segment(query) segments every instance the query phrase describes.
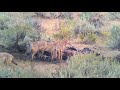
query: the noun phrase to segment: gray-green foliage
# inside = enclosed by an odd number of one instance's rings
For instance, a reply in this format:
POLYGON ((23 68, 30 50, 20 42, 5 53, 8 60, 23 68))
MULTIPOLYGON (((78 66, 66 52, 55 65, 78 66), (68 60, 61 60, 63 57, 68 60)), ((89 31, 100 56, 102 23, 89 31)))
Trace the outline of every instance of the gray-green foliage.
POLYGON ((61 12, 60 14, 61 18, 66 19, 73 19, 72 14, 72 12, 61 12))
POLYGON ((80 16, 80 19, 84 20, 89 21, 90 17, 91 19, 92 13, 93 12, 82 12, 80 16))
POLYGON ((79 56, 79 55, 72 58, 71 57, 71 61, 69 61, 67 68, 65 66, 63 69, 63 67, 59 69, 57 69, 55 73, 52 74, 54 78, 120 78, 120 67, 118 62, 107 59, 104 59, 103 61, 102 57, 95 57, 95 55, 91 54, 93 55, 89 55, 79 56))
MULTIPOLYGON (((0 35, 1 36, 0 43, 2 45, 4 45, 8 47, 11 46, 13 46, 16 41, 17 37, 17 33, 19 35, 23 32, 27 32, 26 29, 27 31, 27 27, 26 26, 28 25, 22 26, 16 25, 18 26, 16 26, 12 28, 7 29, 2 31, 0 31, 1 32, 0 35)), ((20 41, 24 41, 22 40, 23 38, 22 36, 19 40, 20 41)))
POLYGON ((0 12, 0 30, 3 30, 8 28, 8 25, 7 25, 10 19, 10 16, 6 14, 4 13, 6 12, 0 12))
POLYGON ((97 37, 94 33, 96 30, 94 26, 89 23, 85 21, 81 21, 83 22, 79 22, 73 30, 75 36, 78 37, 79 36, 82 42, 87 44, 90 43, 95 43, 97 38, 97 37))
POLYGON ((114 61, 111 59, 104 59, 100 56, 96 57, 95 54, 86 54, 82 56, 80 55, 78 55, 74 57, 73 56, 69 62, 68 60, 68 64, 64 66, 62 64, 62 67, 57 69, 56 70, 55 72, 51 73, 51 75, 46 71, 41 71, 43 72, 39 71, 41 72, 36 71, 36 69, 33 69, 29 67, 24 67, 23 69, 20 65, 16 66, 13 70, 13 67, 7 66, 1 62, 0 63, 0 77, 5 78, 120 78, 120 66, 118 62, 114 61))
POLYGON ((80 16, 80 19, 85 20, 89 22, 91 24, 96 28, 100 28, 104 25, 103 22, 103 16, 99 14, 101 13, 99 12, 82 12, 80 16))
POLYGON ((109 12, 109 16, 110 14, 109 18, 112 20, 120 20, 120 12, 109 12))
MULTIPOLYGON (((17 35, 19 35, 20 37, 21 33, 26 33, 25 36, 26 37, 30 38, 30 40, 34 41, 40 39, 40 34, 37 32, 36 27, 33 26, 34 23, 31 23, 31 22, 35 22, 36 21, 32 21, 33 19, 31 18, 30 17, 29 21, 27 17, 27 20, 25 16, 24 18, 22 11, 18 16, 18 13, 10 13, 6 12, 2 13, 1 11, 0 16, 0 24, 1 22, 3 23, 1 27, 0 25, 0 28, 4 28, 2 29, 0 29, 0 45, 4 45, 6 47, 10 47, 14 45, 17 39, 17 35), (30 19, 31 19, 31 21, 30 23, 30 19), (8 28, 5 28, 6 27, 8 28)), ((24 41, 24 37, 21 36, 19 40, 18 39, 18 43, 24 43, 25 39, 24 41)))
POLYGON ((91 44, 96 43, 97 37, 95 34, 91 33, 87 34, 84 38, 83 43, 86 44, 91 44))
POLYGON ((58 17, 62 19, 73 19, 72 14, 72 12, 35 12, 38 17, 45 18, 58 18, 58 17))
POLYGON ((46 74, 48 73, 38 72, 37 71, 30 68, 23 68, 19 66, 11 67, 13 66, 7 65, 6 65, 2 62, 0 62, 0 78, 46 78, 51 77, 46 74))
POLYGON ((74 31, 74 34, 77 35, 82 33, 80 32, 92 32, 96 31, 95 27, 86 21, 81 21, 83 22, 78 22, 76 25, 76 26, 73 31, 74 31))
POLYGON ((111 30, 111 35, 109 37, 107 45, 110 45, 108 46, 114 49, 120 49, 120 27, 118 26, 113 26, 111 30))

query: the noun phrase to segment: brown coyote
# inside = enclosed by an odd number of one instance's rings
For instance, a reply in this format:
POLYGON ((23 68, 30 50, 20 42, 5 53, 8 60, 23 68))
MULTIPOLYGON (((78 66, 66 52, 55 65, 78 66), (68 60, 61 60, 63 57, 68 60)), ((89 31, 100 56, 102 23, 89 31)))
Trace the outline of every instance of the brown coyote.
POLYGON ((51 60, 56 59, 61 63, 62 61, 62 56, 63 48, 59 43, 55 45, 51 50, 51 60))
POLYGON ((56 59, 61 63, 62 62, 62 58, 63 52, 66 48, 67 47, 69 46, 67 45, 71 46, 70 42, 69 44, 68 41, 64 40, 58 40, 60 41, 56 41, 54 44, 53 46, 52 44, 51 55, 51 60, 56 59))
POLYGON ((57 59, 57 55, 58 57, 57 52, 57 47, 55 45, 51 50, 51 61, 54 61, 52 60, 57 59))
POLYGON ((73 46, 66 40, 61 41, 59 42, 57 48, 58 46, 58 50, 59 56, 58 54, 59 59, 63 60, 62 59, 62 55, 64 50, 68 47, 73 46))
POLYGON ((57 40, 56 42, 63 46, 67 47, 71 47, 73 45, 67 40, 57 40))
POLYGON ((43 57, 43 54, 47 46, 47 42, 45 41, 37 41, 26 45, 27 47, 25 55, 26 53, 26 55, 30 53, 31 53, 32 59, 33 61, 34 56, 37 52, 41 51, 41 55, 39 56, 43 57))
POLYGON ((60 63, 62 62, 62 58, 63 46, 62 47, 59 43, 57 46, 57 53, 58 57, 57 57, 60 63))
POLYGON ((68 41, 60 40, 59 41, 51 42, 48 43, 47 46, 46 50, 50 52, 51 54, 51 62, 54 58, 55 59, 59 60, 60 63, 62 59, 62 53, 64 49, 65 49, 67 44, 70 44, 66 42, 68 41))
POLYGON ((57 52, 57 57, 60 59, 62 56, 61 57, 63 49, 68 45, 70 45, 70 43, 67 43, 69 42, 62 40, 64 41, 59 41, 61 40, 53 42, 41 41, 37 41, 26 45, 27 47, 25 55, 26 54, 31 53, 32 57, 32 61, 34 56, 37 52, 41 51, 41 55, 39 56, 43 57, 43 55, 44 51, 48 51, 52 54, 51 57, 52 58, 54 57, 52 57, 54 52, 55 56, 56 55, 54 51, 55 49, 57 52))
POLYGON ((6 64, 14 63, 13 64, 17 65, 18 64, 14 61, 14 57, 10 54, 5 52, 0 52, 0 59, 5 61, 3 62, 6 64))

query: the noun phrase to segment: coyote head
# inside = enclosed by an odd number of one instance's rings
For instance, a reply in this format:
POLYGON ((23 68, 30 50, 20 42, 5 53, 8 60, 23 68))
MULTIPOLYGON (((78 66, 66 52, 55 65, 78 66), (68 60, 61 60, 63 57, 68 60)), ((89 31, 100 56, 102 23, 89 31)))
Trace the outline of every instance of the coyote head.
POLYGON ((64 43, 66 47, 72 47, 72 44, 67 40, 65 40, 64 43))
POLYGON ((25 55, 31 54, 30 53, 32 49, 32 43, 26 43, 26 50, 25 55))

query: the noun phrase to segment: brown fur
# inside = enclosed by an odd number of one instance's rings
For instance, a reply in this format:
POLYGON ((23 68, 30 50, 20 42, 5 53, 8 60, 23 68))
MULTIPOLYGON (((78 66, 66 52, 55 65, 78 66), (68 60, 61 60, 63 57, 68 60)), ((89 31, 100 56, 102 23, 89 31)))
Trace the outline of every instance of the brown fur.
POLYGON ((11 63, 16 65, 18 64, 14 61, 14 57, 10 54, 5 52, 0 52, 0 58, 2 61, 3 59, 5 64, 10 64, 11 63))
POLYGON ((37 41, 32 43, 31 42, 30 47, 27 48, 27 50, 30 49, 29 52, 26 51, 26 53, 28 53, 31 51, 32 59, 33 61, 34 56, 37 52, 41 51, 41 55, 39 56, 43 57, 44 50, 45 50, 47 46, 47 42, 43 41, 37 41))
POLYGON ((40 57, 43 57, 43 54, 45 50, 47 47, 47 42, 43 41, 36 41, 38 42, 34 42, 33 45, 37 48, 35 48, 31 51, 34 51, 35 49, 35 54, 34 55, 38 52, 36 51, 41 51, 41 53, 40 57), (36 49, 37 49, 38 50, 36 50, 36 49))
POLYGON ((44 50, 48 51, 52 51, 51 50, 55 45, 56 47, 57 42, 47 42, 47 48, 44 50))
POLYGON ((51 50, 51 61, 54 61, 52 60, 57 59, 57 47, 55 45, 51 50))
POLYGON ((37 52, 41 51, 41 57, 43 57, 43 55, 44 51, 48 51, 51 52, 51 59, 56 58, 56 56, 58 60, 62 60, 62 53, 64 49, 65 49, 67 45, 69 45, 71 44, 67 42, 69 41, 63 40, 60 40, 53 42, 39 41, 33 42, 31 45, 32 59, 32 61, 34 56, 37 52))
POLYGON ((67 47, 69 47, 67 46, 72 44, 68 43, 68 41, 64 40, 66 41, 60 41, 58 47, 60 49, 58 49, 60 52, 60 56, 62 60, 62 56, 63 52, 66 48, 67 47))
POLYGON ((61 64, 62 60, 63 51, 66 49, 67 45, 71 45, 71 44, 67 42, 69 41, 64 40, 60 40, 56 41, 56 44, 54 45, 52 53, 55 53, 53 54, 52 55, 52 59, 55 58, 57 58, 57 59, 61 64), (57 54, 57 57, 56 56, 57 54))
POLYGON ((45 49, 51 53, 51 60, 56 59, 60 60, 58 61, 61 62, 62 58, 63 51, 67 46, 68 45, 72 45, 66 40, 58 40, 54 42, 48 42, 47 44, 47 48, 45 49))
POLYGON ((59 43, 57 46, 57 49, 58 59, 61 64, 62 61, 62 57, 63 45, 62 47, 59 43))
POLYGON ((57 43, 54 47, 52 52, 55 54, 51 57, 53 58, 57 58, 57 59, 61 64, 62 60, 62 57, 63 51, 66 47, 66 43, 63 42, 65 41, 60 41, 58 42, 57 40, 57 43), (56 55, 57 55, 57 56, 56 57, 56 55))

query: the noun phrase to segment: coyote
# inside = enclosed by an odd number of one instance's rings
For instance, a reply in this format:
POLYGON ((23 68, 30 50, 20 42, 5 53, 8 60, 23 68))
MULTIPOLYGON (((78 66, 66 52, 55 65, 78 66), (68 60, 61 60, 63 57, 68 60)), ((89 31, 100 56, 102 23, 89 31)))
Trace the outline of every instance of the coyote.
POLYGON ((30 53, 31 53, 32 59, 33 61, 34 56, 37 52, 41 51, 41 57, 43 57, 43 54, 45 50, 47 47, 47 42, 43 41, 37 41, 26 45, 27 49, 26 50, 26 54, 25 52, 26 55, 30 53))
POLYGON ((58 56, 57 58, 61 64, 62 61, 62 55, 63 49, 64 47, 59 44, 57 46, 57 52, 58 56))
POLYGON ((10 54, 5 52, 0 52, 0 59, 5 61, 3 62, 6 64, 14 63, 13 64, 17 65, 18 64, 14 61, 14 57, 10 54))
POLYGON ((72 44, 67 40, 57 40, 56 42, 63 46, 68 47, 72 47, 72 44))
POLYGON ((56 47, 57 42, 47 42, 47 48, 44 50, 48 51, 52 51, 51 50, 55 45, 56 47))
POLYGON ((51 61, 54 61, 52 60, 57 59, 61 62, 62 58, 62 53, 63 49, 67 46, 65 45, 68 44, 67 42, 63 41, 58 40, 60 41, 51 42, 50 41, 47 45, 46 51, 49 51, 51 54, 51 61))
POLYGON ((52 48, 51 51, 51 60, 56 59, 61 63, 62 61, 63 52, 66 48, 66 46, 67 48, 69 44, 71 47, 71 44, 64 40, 58 40, 60 41, 56 41, 56 42, 52 48))
POLYGON ((71 47, 72 46, 69 42, 65 40, 66 41, 60 41, 58 45, 58 49, 59 47, 58 51, 60 51, 60 53, 59 58, 60 56, 62 60, 62 55, 64 50, 68 47, 71 47))
POLYGON ((55 45, 51 50, 51 61, 54 61, 52 60, 57 59, 57 55, 58 57, 57 52, 57 47, 55 45))
POLYGON ((41 51, 41 55, 39 56, 43 57, 44 51, 49 51, 52 55, 51 54, 51 58, 53 58, 52 54, 53 55, 53 52, 55 54, 55 53, 57 51, 58 54, 56 54, 57 55, 60 60, 62 56, 61 57, 63 49, 68 45, 69 45, 71 44, 66 41, 59 41, 61 40, 54 42, 41 41, 37 41, 26 45, 27 46, 26 53, 24 54, 28 55, 26 54, 31 53, 32 57, 32 61, 33 59, 33 58, 36 53, 41 51), (55 52, 53 51, 56 50, 56 51, 55 52))
POLYGON ((59 61, 60 64, 62 61, 62 56, 63 48, 59 43, 55 45, 51 50, 51 60, 56 59, 59 61))

